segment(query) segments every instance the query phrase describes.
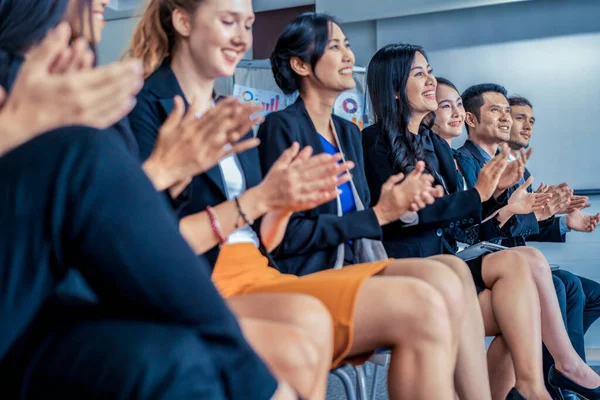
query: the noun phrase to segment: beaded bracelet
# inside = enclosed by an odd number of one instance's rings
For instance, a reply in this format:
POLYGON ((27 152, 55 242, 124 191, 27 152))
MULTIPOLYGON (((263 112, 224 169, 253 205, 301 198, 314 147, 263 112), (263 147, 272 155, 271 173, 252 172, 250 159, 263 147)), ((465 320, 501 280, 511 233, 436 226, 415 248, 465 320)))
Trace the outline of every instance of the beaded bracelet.
POLYGON ((222 232, 221 224, 220 223, 213 208, 207 205, 206 210, 209 216, 211 224, 211 228, 218 238, 221 244, 225 243, 226 239, 222 232))

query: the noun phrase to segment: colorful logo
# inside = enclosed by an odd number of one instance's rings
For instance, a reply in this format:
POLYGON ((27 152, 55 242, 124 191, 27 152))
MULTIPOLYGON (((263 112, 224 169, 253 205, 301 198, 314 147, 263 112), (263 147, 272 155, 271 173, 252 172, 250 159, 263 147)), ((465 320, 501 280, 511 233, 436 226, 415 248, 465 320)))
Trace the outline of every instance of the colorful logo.
POLYGON ((342 105, 343 108, 346 113, 351 114, 355 114, 358 110, 358 104, 355 100, 351 98, 346 98, 348 99, 345 99, 342 105))
POLYGON ((254 95, 252 92, 248 91, 244 91, 241 95, 242 99, 246 102, 248 102, 254 100, 254 95))
POLYGON ((269 103, 262 102, 262 104, 265 108, 266 111, 270 111, 270 112, 279 110, 279 99, 280 99, 279 95, 277 95, 273 98, 271 98, 269 103))

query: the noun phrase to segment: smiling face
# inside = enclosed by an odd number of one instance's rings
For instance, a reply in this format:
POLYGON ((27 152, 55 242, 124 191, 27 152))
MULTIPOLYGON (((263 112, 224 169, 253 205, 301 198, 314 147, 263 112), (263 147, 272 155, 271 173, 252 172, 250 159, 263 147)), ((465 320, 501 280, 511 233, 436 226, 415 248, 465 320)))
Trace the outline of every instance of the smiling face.
POLYGON ((71 0, 67 12, 67 17, 73 28, 75 36, 83 36, 90 42, 98 43, 101 39, 103 30, 105 26, 105 17, 104 19, 105 8, 110 4, 110 0, 88 0, 90 1, 80 0, 71 0), (83 1, 85 1, 85 4, 82 15, 81 11, 81 5, 83 1), (89 17, 90 13, 90 7, 92 16, 91 21, 89 17))
POLYGON ((436 87, 437 83, 435 78, 432 74, 433 71, 426 59, 420 52, 416 52, 414 58, 412 66, 406 85, 406 93, 410 106, 412 114, 426 114, 437 109, 438 105, 436 99, 436 87))
POLYGON ((314 72, 311 71, 310 64, 296 60, 297 64, 295 70, 302 75, 308 80, 308 84, 318 89, 323 89, 334 92, 341 92, 351 89, 355 87, 355 82, 353 76, 353 67, 355 63, 355 57, 350 47, 349 41, 340 27, 334 23, 330 23, 329 30, 329 38, 323 54, 316 64, 314 72))
POLYGON ((178 34, 183 37, 177 45, 188 46, 187 50, 191 56, 196 67, 206 78, 214 79, 224 76, 232 76, 239 62, 252 44, 252 26, 255 20, 251 0, 203 0, 192 16, 190 16, 180 11, 173 13, 173 21, 178 34))
POLYGON ((470 135, 477 140, 488 143, 501 143, 509 140, 512 125, 511 108, 506 98, 502 93, 492 92, 487 92, 482 95, 484 102, 480 109, 480 117, 478 120, 475 115, 471 113, 467 113, 467 123, 470 127, 470 135))
POLYGON ((522 106, 516 105, 511 107, 511 115, 513 122, 511 130, 509 143, 512 148, 517 149, 528 147, 532 136, 535 119, 532 108, 527 105, 522 106))
POLYGON ((432 130, 443 138, 447 140, 457 137, 461 135, 465 118, 465 111, 462 100, 459 93, 453 88, 443 84, 438 84, 436 92, 436 98, 438 103, 438 107, 435 112, 435 121, 432 130))

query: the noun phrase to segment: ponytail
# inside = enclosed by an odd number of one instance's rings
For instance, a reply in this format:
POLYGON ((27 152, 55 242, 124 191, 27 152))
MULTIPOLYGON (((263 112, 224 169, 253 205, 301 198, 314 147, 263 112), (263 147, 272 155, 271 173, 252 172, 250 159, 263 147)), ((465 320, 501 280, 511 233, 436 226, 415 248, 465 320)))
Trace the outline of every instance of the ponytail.
POLYGON ((136 58, 141 60, 143 64, 145 78, 153 73, 172 53, 177 39, 177 35, 172 22, 172 14, 175 9, 180 9, 192 15, 198 7, 202 0, 147 0, 149 1, 134 31, 129 49, 126 51, 125 56, 136 58))

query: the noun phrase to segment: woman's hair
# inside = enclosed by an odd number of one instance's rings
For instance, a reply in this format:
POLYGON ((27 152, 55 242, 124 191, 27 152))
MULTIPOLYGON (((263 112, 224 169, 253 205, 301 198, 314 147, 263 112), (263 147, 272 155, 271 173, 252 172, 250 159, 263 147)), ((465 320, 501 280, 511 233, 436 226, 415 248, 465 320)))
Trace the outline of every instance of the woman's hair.
MULTIPOLYGON (((0 50, 15 55, 19 54, 22 55, 42 40, 50 30, 57 26, 65 17, 70 0, 0 0, 0 50)), ((83 3, 83 0, 77 0, 83 3)))
MULTIPOLYGON (((429 128, 432 128, 435 122, 435 111, 433 111, 426 115, 423 120, 423 124, 429 128)), ((438 88, 440 85, 444 85, 449 87, 453 89, 458 93, 460 93, 454 84, 449 80, 445 78, 441 77, 436 77, 438 88)))
POLYGON ((405 44, 390 44, 377 51, 369 63, 367 73, 367 86, 376 123, 380 123, 385 136, 391 145, 392 149, 392 161, 397 172, 406 172, 420 160, 424 160, 424 150, 417 135, 409 132, 408 127, 411 115, 409 100, 406 93, 406 87, 416 52, 420 53, 426 58, 425 52, 420 46, 405 44))
POLYGON ((302 61, 310 64, 314 73, 317 63, 323 55, 326 49, 330 35, 330 28, 332 24, 338 24, 336 20, 331 16, 321 13, 311 13, 313 12, 300 15, 287 25, 279 37, 270 58, 271 65, 275 80, 280 89, 286 94, 292 93, 300 89, 300 77, 291 69, 290 61, 292 57, 297 57, 302 61))
POLYGON ((172 15, 175 9, 179 9, 193 15, 203 0, 148 0, 148 3, 139 22, 133 34, 129 50, 126 52, 126 56, 137 58, 143 62, 145 76, 149 75, 157 69, 164 60, 171 56, 174 47, 176 43, 177 34, 172 22, 172 15))

